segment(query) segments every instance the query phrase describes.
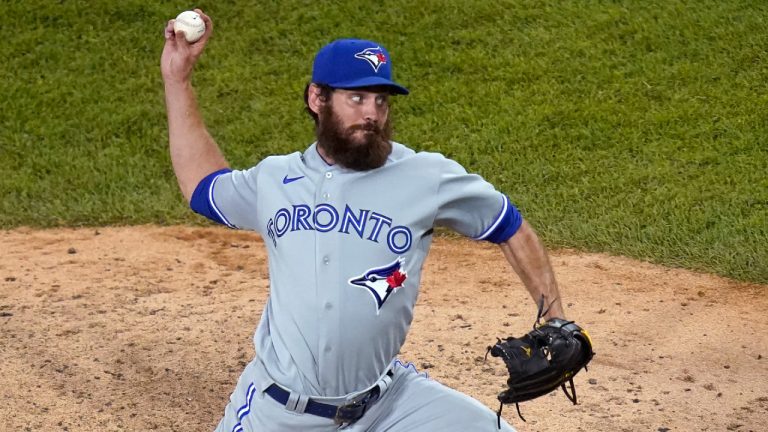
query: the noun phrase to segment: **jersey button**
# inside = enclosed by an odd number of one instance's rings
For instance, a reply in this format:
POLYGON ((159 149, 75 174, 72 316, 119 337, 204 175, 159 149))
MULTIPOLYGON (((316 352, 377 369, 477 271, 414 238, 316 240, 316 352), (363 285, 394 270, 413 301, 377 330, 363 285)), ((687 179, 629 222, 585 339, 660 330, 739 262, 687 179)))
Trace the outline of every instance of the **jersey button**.
POLYGON ((325 176, 327 179, 331 179, 333 177, 333 173, 331 172, 327 172, 326 171, 325 176))
POLYGON ((327 256, 324 256, 323 259, 323 263, 327 265, 328 263, 329 265, 330 260, 331 259, 327 256))
POLYGON ((326 346, 324 350, 326 353, 330 353, 332 351, 332 347, 330 346, 326 346))
POLYGON ((330 198, 330 194, 328 193, 324 193, 322 196, 323 198, 327 200, 328 199, 330 198))
POLYGON ((333 306, 330 302, 326 302, 328 303, 325 303, 325 308, 326 310, 330 310, 334 307, 333 306))

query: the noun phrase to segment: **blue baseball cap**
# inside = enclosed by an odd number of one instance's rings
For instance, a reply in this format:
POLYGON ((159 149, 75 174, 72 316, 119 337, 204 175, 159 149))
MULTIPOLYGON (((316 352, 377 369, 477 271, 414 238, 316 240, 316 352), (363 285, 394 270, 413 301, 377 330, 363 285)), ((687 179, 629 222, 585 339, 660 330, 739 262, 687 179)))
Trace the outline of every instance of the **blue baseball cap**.
POLYGON ((314 59, 312 78, 312 82, 318 84, 324 84, 334 88, 348 89, 372 86, 384 86, 389 88, 392 93, 406 95, 410 93, 408 89, 392 81, 392 68, 389 53, 382 45, 372 41, 355 39, 338 39, 321 48, 314 59))

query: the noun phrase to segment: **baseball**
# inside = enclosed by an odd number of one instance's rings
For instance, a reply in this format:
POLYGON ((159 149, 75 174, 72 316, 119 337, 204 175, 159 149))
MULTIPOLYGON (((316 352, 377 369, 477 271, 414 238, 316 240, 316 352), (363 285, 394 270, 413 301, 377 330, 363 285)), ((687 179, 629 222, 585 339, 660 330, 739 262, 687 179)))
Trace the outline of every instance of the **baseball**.
POLYGON ((187 42, 193 43, 199 40, 205 32, 206 27, 204 22, 199 14, 193 11, 184 11, 177 16, 174 23, 174 32, 183 31, 187 42))

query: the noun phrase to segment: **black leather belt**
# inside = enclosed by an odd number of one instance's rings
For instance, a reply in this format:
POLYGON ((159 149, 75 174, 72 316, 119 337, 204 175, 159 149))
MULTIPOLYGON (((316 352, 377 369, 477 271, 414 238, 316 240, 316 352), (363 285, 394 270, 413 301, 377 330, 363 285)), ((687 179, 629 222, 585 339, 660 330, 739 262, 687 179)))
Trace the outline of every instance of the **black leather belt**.
MULTIPOLYGON (((338 424, 352 423, 360 419, 366 411, 367 407, 378 399, 380 395, 380 390, 379 386, 374 386, 370 391, 358 397, 358 399, 347 404, 339 406, 316 401, 310 398, 303 412, 326 418, 332 419, 338 424)), ((268 395, 281 404, 286 405, 290 396, 290 392, 282 388, 276 384, 273 384, 265 390, 268 395)), ((386 375, 392 377, 394 373, 390 370, 386 375)))

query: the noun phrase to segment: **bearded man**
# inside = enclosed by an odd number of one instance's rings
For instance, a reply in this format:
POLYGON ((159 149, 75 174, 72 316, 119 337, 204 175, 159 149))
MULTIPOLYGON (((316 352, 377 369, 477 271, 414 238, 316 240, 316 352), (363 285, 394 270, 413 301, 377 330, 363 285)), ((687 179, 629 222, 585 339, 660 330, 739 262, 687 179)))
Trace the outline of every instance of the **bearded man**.
MULTIPOLYGON (((447 227, 471 238, 496 243, 535 301, 541 299, 549 306, 543 318, 563 318, 563 309, 547 254, 535 233, 507 197, 477 175, 469 174, 457 163, 436 153, 418 152, 391 140, 390 98, 407 94, 409 90, 392 80, 392 58, 380 43, 357 39, 338 39, 322 47, 314 58, 311 82, 305 89, 305 107, 314 120, 317 140, 303 152, 268 157, 248 170, 232 170, 202 121, 190 81, 191 72, 213 32, 212 20, 199 10, 207 29, 201 40, 189 45, 182 32, 174 33, 172 19, 166 27, 161 66, 165 87, 171 158, 182 194, 195 212, 231 228, 255 230, 263 236, 269 257, 270 294, 254 336, 256 356, 244 369, 216 430, 222 432, 253 431, 472 431, 513 430, 506 422, 497 423, 496 413, 476 400, 441 384, 396 358, 412 322, 422 270, 437 225, 447 227)), ((234 321, 231 325, 253 325, 234 321)))

